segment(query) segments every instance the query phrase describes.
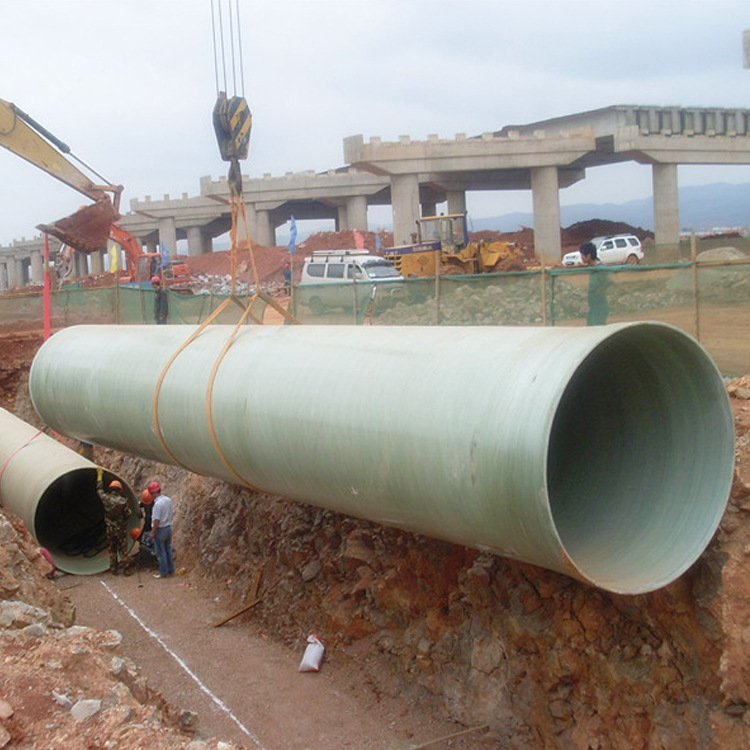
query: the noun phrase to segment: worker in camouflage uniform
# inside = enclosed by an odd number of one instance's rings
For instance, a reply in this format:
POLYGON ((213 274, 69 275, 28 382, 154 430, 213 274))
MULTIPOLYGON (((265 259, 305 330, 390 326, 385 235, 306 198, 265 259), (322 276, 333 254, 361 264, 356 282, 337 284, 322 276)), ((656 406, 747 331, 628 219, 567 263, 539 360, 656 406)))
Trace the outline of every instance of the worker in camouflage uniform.
POLYGON ((104 490, 100 469, 97 475, 97 491, 104 509, 106 536, 109 549, 111 572, 116 575, 128 568, 127 546, 128 528, 131 512, 128 500, 122 493, 122 484, 116 480, 111 481, 107 490, 104 490))

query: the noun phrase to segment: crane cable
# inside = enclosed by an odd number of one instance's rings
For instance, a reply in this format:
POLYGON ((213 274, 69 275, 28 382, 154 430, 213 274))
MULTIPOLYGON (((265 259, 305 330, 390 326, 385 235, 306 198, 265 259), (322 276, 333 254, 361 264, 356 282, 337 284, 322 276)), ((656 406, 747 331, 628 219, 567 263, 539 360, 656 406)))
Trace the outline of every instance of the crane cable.
POLYGON ((222 158, 230 163, 229 177, 231 214, 230 248, 231 266, 231 295, 236 294, 238 241, 238 222, 242 219, 245 240, 247 245, 255 288, 260 286, 249 230, 242 191, 242 179, 239 160, 247 157, 251 123, 251 117, 244 95, 244 71, 240 25, 239 0, 210 0, 211 8, 215 78, 217 101, 214 111, 214 122, 222 158), (228 98, 227 37, 228 36, 230 70, 233 88, 232 96, 228 98), (223 9, 226 1, 226 14, 223 9))
MULTIPOLYGON (((240 32, 240 23, 239 0, 234 0, 234 7, 231 0, 227 0, 228 21, 227 19, 230 53, 230 58, 233 87, 232 95, 245 97, 244 68, 242 46, 242 40, 240 32), (239 89, 237 82, 239 70, 239 89)), ((221 91, 228 92, 224 13, 222 9, 222 0, 211 0, 211 8, 216 91, 217 96, 221 91), (220 84, 219 63, 221 62, 223 89, 220 84), (219 52, 220 47, 221 60, 219 61, 219 52)))

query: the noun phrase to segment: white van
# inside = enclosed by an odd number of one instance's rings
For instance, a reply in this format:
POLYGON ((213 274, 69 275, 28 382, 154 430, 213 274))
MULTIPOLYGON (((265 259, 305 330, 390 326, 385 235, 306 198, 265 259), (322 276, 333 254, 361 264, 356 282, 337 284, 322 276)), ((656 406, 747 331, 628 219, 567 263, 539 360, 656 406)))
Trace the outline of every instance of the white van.
POLYGON ((352 309, 356 295, 358 303, 384 297, 395 300, 407 298, 403 284, 393 283, 405 280, 388 260, 380 256, 369 254, 366 250, 346 249, 314 251, 311 257, 305 258, 298 290, 302 293, 301 303, 309 306, 314 313, 321 312, 326 308, 342 307, 346 309, 352 309))

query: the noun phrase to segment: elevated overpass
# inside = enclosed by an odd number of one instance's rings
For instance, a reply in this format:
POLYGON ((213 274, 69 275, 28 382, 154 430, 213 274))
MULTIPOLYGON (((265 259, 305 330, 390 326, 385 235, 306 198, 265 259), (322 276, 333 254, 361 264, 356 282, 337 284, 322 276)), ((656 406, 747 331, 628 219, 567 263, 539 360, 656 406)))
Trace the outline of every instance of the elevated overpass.
MULTIPOLYGON (((343 144, 345 167, 324 172, 290 173, 281 177, 242 178, 251 239, 258 245, 276 245, 275 230, 291 219, 333 219, 337 229, 367 230, 367 207, 378 205, 392 205, 394 241, 399 244, 410 242, 418 216, 435 213, 435 206, 446 201, 450 212, 465 211, 468 191, 532 190, 536 252, 549 263, 558 263, 561 251, 559 191, 585 178, 588 170, 629 161, 651 167, 655 223, 655 243, 661 248, 673 248, 679 241, 678 165, 750 164, 750 110, 619 105, 522 125, 514 125, 472 137, 460 134, 449 140, 431 136, 421 142, 404 135, 394 142, 357 135, 346 138, 343 144)), ((152 251, 163 242, 174 255, 179 239, 187 239, 189 255, 211 252, 213 239, 230 229, 229 187, 225 179, 201 178, 199 197, 132 199, 129 212, 120 223, 152 251)), ((41 267, 28 243, 0 249, 0 289, 11 279, 32 277, 41 267)), ((502 213, 502 198, 498 199, 498 213, 502 213)))

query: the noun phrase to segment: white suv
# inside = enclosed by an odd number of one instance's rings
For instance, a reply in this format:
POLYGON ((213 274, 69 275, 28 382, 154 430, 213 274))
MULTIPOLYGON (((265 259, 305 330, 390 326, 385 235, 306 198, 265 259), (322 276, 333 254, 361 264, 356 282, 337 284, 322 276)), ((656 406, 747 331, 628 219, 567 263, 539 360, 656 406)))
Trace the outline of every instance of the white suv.
POLYGON ((357 291, 358 300, 364 295, 369 299, 386 297, 395 301, 406 297, 406 291, 403 284, 393 283, 405 280, 390 262, 381 256, 371 255, 364 250, 328 250, 314 251, 312 256, 305 258, 299 286, 300 302, 309 306, 314 313, 318 313, 327 308, 341 307, 351 309, 354 300, 352 286, 362 286, 357 291))
MULTIPOLYGON (((603 237, 595 237, 590 241, 596 246, 598 259, 604 264, 611 265, 626 263, 632 265, 638 264, 644 257, 640 240, 634 235, 623 234, 603 237)), ((562 264, 565 266, 573 266, 582 264, 580 252, 577 250, 563 255, 562 264)))

